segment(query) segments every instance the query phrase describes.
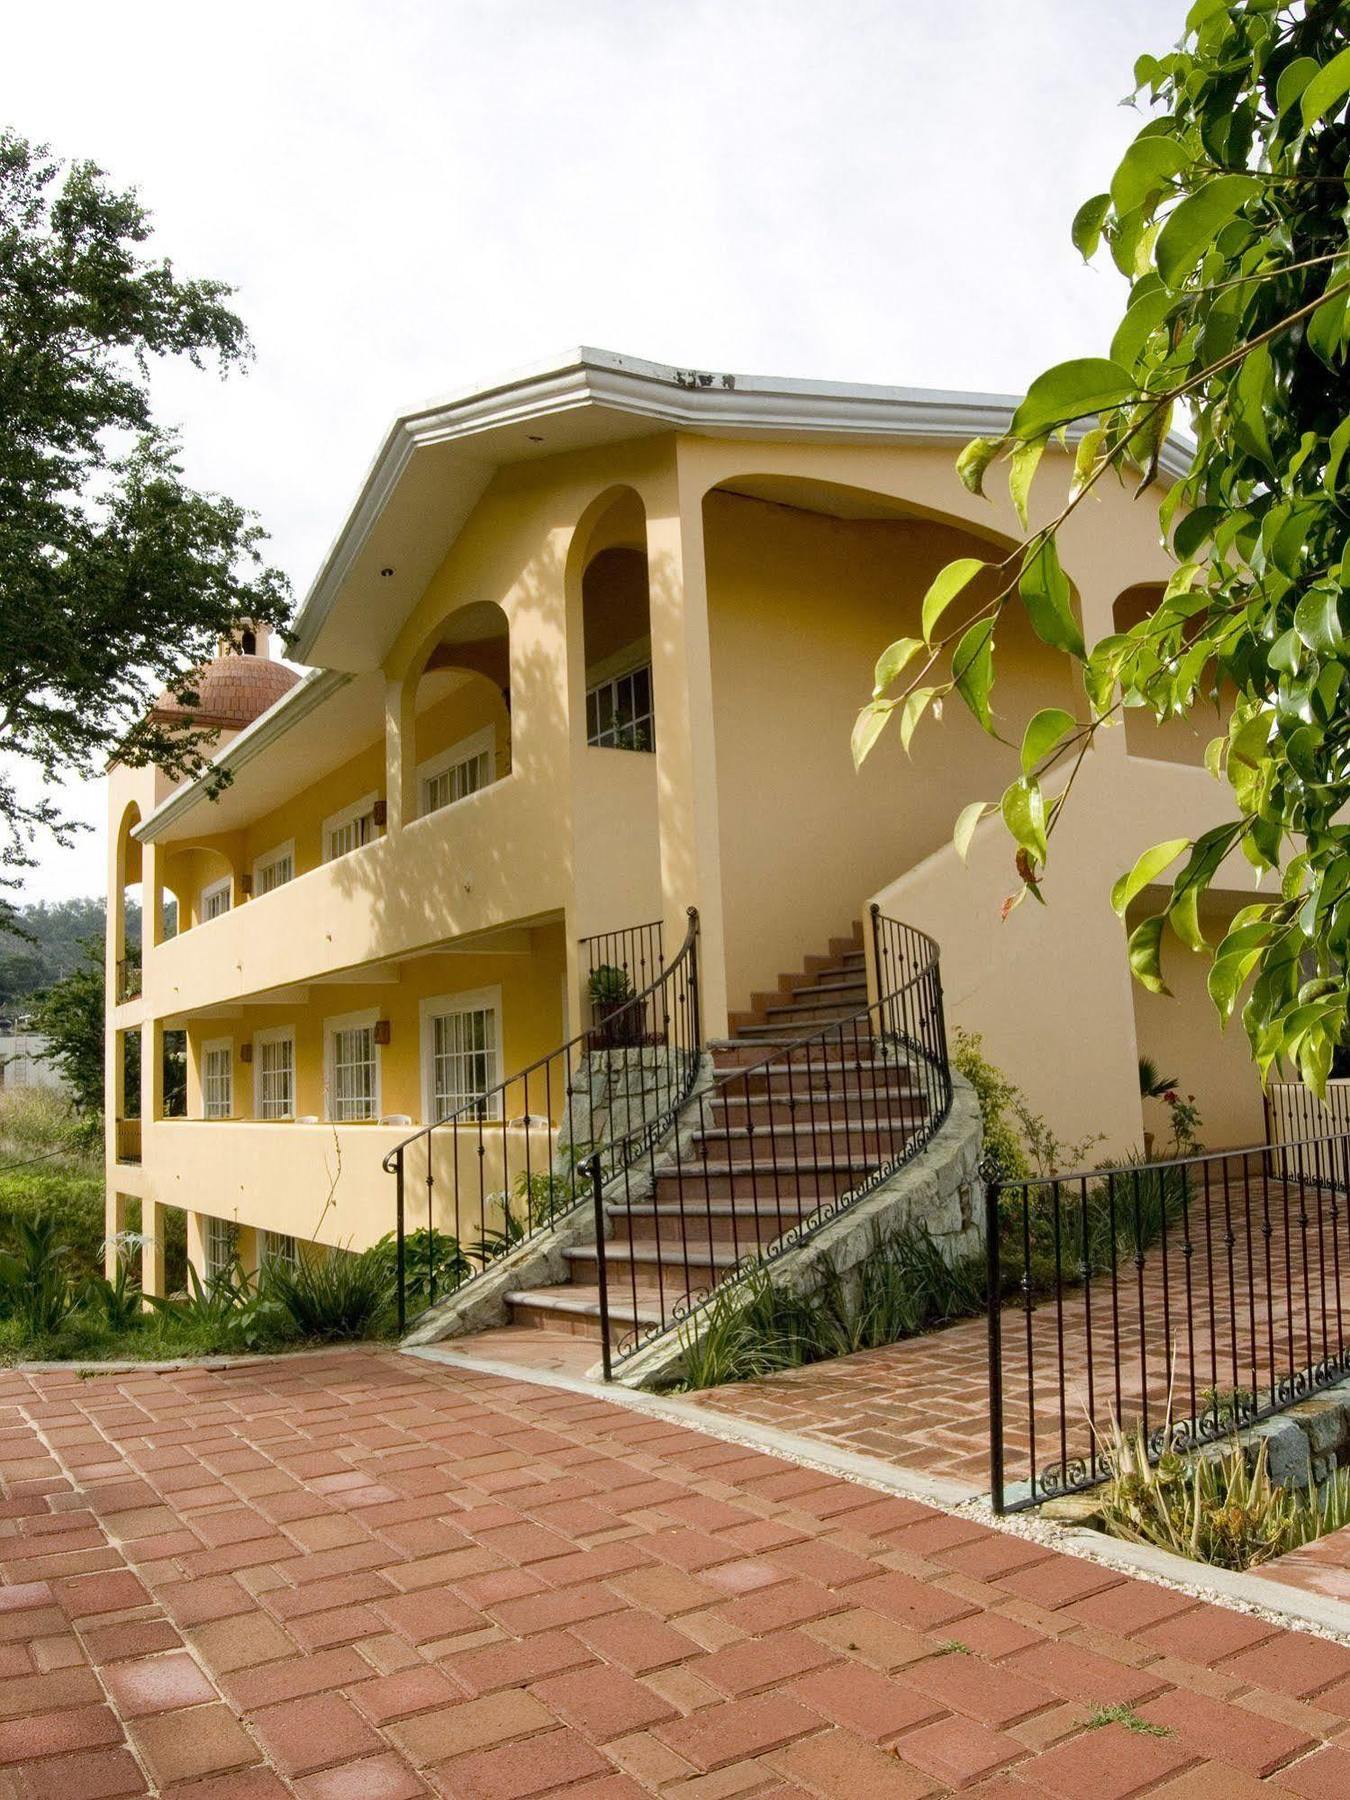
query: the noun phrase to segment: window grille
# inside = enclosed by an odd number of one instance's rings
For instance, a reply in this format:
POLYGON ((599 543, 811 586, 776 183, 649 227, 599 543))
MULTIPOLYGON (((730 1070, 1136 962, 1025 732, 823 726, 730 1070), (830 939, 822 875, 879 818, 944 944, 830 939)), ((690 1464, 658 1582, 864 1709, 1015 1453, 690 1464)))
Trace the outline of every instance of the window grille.
POLYGON ((201 898, 202 902, 201 912, 203 922, 223 916, 230 910, 231 900, 230 884, 227 880, 203 890, 201 898))
POLYGON ((369 1120, 376 1116, 376 1055, 373 1024, 334 1029, 330 1037, 331 1118, 336 1121, 369 1120))
POLYGON ((589 745, 641 751, 654 751, 654 722, 650 665, 644 665, 628 673, 596 684, 587 693, 587 740, 589 745))
POLYGON ((432 1100, 434 1119, 444 1119, 473 1100, 485 1097, 497 1082, 497 1017, 493 1007, 445 1012, 431 1018, 432 1100))
POLYGON ((265 1120, 288 1119, 294 1112, 294 1045, 291 1036, 263 1040, 258 1047, 258 1092, 260 1117, 265 1120))
POLYGON ((291 881, 294 876, 294 853, 289 849, 258 863, 256 868, 254 888, 255 897, 268 893, 291 881))
POLYGON ((450 765, 425 780, 423 790, 423 813, 429 813, 449 805, 490 784, 491 780, 492 752, 485 749, 450 765))
POLYGON ((260 1238, 260 1265, 265 1268, 271 1265, 281 1265, 292 1270, 298 1269, 298 1253, 294 1236, 263 1229, 260 1238))
POLYGON ((229 1119, 232 1113, 232 1045, 208 1047, 204 1052, 202 1072, 203 1106, 204 1116, 208 1119, 229 1119))
POLYGON ((234 1222, 209 1216, 206 1221, 205 1245, 206 1279, 210 1279, 230 1269, 236 1260, 237 1252, 237 1228, 234 1222))
POLYGON ((325 859, 330 861, 347 854, 370 841, 373 829, 373 817, 370 812, 347 819, 328 827, 325 859))

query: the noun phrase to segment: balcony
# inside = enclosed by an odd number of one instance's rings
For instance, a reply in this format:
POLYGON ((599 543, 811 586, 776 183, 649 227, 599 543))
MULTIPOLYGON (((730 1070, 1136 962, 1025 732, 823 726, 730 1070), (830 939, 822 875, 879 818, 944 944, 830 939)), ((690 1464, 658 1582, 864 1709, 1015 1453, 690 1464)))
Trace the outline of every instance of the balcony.
MULTIPOLYGON (((155 1201, 337 1247, 361 1250, 395 1229, 397 1184, 381 1167, 384 1156, 417 1129, 406 1125, 186 1120, 158 1120, 146 1128, 147 1192, 155 1201)), ((434 1228, 473 1241, 502 1217, 493 1199, 503 1184, 503 1169, 548 1168, 557 1132, 541 1120, 492 1126, 481 1139, 477 1126, 439 1128, 433 1137, 434 1228), (461 1204, 456 1217, 456 1186, 461 1204)), ((427 1226, 427 1152, 425 1140, 410 1151, 405 1188, 408 1231, 427 1226)))
POLYGON ((155 948, 147 961, 145 993, 156 1016, 176 1015, 408 954, 473 933, 563 909, 567 895, 563 820, 553 792, 514 775, 315 869, 155 948))
POLYGON ((115 1139, 116 1161, 120 1164, 139 1165, 142 1161, 142 1143, 141 1122, 140 1118, 120 1118, 115 1121, 114 1135, 115 1139))

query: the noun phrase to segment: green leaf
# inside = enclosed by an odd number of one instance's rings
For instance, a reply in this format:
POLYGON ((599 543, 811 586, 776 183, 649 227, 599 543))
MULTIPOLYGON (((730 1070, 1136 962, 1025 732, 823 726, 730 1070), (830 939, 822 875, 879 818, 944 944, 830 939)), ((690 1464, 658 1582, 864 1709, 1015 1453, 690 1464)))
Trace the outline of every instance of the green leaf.
POLYGON ((1035 378, 1012 419, 1011 435, 1024 440, 1043 435, 1056 425, 1100 413, 1123 403, 1137 393, 1137 385, 1128 372, 1113 361, 1087 357, 1059 364, 1035 378))
POLYGON ((1112 340, 1110 351, 1111 360, 1122 368, 1133 370, 1147 343, 1177 302, 1175 295, 1159 284, 1131 302, 1112 340))
POLYGON ((855 722, 851 736, 851 749, 855 769, 860 768, 878 739, 894 707, 895 702, 874 700, 860 711, 855 722))
POLYGON ((1338 589, 1317 587, 1308 591, 1297 604, 1294 615, 1294 630, 1309 648, 1319 653, 1338 654, 1347 648, 1347 640, 1340 618, 1340 595, 1338 589))
POLYGON ((960 453, 956 462, 957 474, 964 487, 973 494, 984 497, 983 480, 989 466, 1002 449, 1004 440, 978 437, 967 444, 960 453))
POLYGON ((1009 493, 1023 529, 1027 529, 1029 521, 1028 512, 1029 491, 1047 440, 1039 439, 1019 444, 1011 453, 1009 475, 1009 493))
POLYGON ((1026 725, 1021 750, 1021 764, 1024 774, 1029 774, 1048 753, 1077 727, 1077 721, 1072 714, 1063 709, 1051 707, 1039 710, 1026 725))
POLYGON ((1036 634, 1048 645, 1082 659, 1086 654, 1082 632, 1073 613, 1069 583, 1061 568, 1054 539, 1046 538, 1035 550, 1028 553, 1019 581, 1019 593, 1036 634))
POLYGON ((1041 864, 1045 863, 1048 853, 1045 828, 1045 809, 1043 795, 1038 782, 1028 776, 1023 776, 1009 785, 1002 796, 1000 807, 1005 824, 1016 842, 1041 864))
POLYGON ((953 655, 952 668, 957 691, 985 731, 993 735, 994 730, 989 698, 994 679, 993 664, 993 624, 991 620, 980 620, 971 626, 962 637, 953 655))
POLYGON ((1136 861, 1129 873, 1119 878, 1112 888, 1111 904, 1117 915, 1123 919, 1130 904, 1144 888, 1153 883, 1189 846, 1191 839, 1179 838, 1161 842, 1144 851, 1136 861))
POLYGON ((1274 468, 1275 460, 1269 434, 1268 418, 1275 409, 1275 387, 1273 363, 1269 346, 1261 345, 1249 352, 1244 358, 1230 392, 1230 400, 1236 433, 1243 446, 1269 468, 1274 468))
POLYGON ((938 690, 930 687, 917 689, 906 696, 901 710, 900 733, 902 748, 908 756, 912 738, 919 722, 938 690))
POLYGON ((1324 117, 1341 103, 1350 91, 1350 49, 1344 49, 1323 66, 1301 91, 1301 115, 1304 128, 1308 128, 1324 117))
POLYGON ((988 565, 980 559, 967 557, 955 560, 941 569, 930 586, 922 603, 921 626, 924 642, 931 645, 934 628, 947 606, 969 583, 978 572, 988 565))
POLYGON ((1319 72, 1319 66, 1314 58, 1303 56, 1295 59, 1281 71, 1276 88, 1276 115, 1282 117, 1298 101, 1310 82, 1319 72))
POLYGON ((917 653, 925 648, 924 640, 912 638, 901 638, 892 643, 882 654, 875 665, 873 699, 878 699, 883 695, 917 653))
POLYGON ((1138 138, 1129 146, 1112 179, 1111 199, 1118 213, 1125 213, 1142 206, 1168 190, 1172 179, 1190 160, 1189 154, 1174 137, 1147 134, 1138 138))
POLYGON ((1260 183, 1251 177, 1238 174, 1225 174, 1212 179, 1180 203, 1169 216, 1158 237, 1155 248, 1155 260, 1158 271, 1169 288, 1178 288, 1222 228, 1246 202, 1260 193, 1260 183))
POLYGON ((964 807, 958 816, 953 833, 953 845, 962 862, 967 862, 974 832, 983 817, 997 809, 990 803, 975 801, 964 807))
POLYGON ((1331 434, 1328 445, 1328 459, 1326 469, 1326 484, 1328 491, 1335 492, 1341 465, 1350 446, 1350 416, 1346 416, 1336 427, 1331 434))
POLYGON ((1106 431, 1098 425, 1085 432, 1078 443, 1069 494, 1074 497, 1081 491, 1092 476, 1106 439, 1106 431))
POLYGON ((1142 921, 1129 935, 1127 947, 1131 969, 1136 979, 1151 992, 1164 995, 1170 992, 1163 980, 1161 968, 1161 945, 1165 914, 1158 914, 1142 921))
POLYGON ((1080 207, 1074 217, 1071 229, 1072 242, 1086 262, 1092 257, 1099 245, 1103 226, 1111 208, 1111 195, 1101 194, 1091 198, 1080 207))
POLYGON ((1193 951, 1199 953, 1207 950, 1208 946, 1199 922, 1198 908, 1200 889, 1197 884, 1184 889, 1181 894, 1173 899, 1167 915, 1173 931, 1180 941, 1193 951))

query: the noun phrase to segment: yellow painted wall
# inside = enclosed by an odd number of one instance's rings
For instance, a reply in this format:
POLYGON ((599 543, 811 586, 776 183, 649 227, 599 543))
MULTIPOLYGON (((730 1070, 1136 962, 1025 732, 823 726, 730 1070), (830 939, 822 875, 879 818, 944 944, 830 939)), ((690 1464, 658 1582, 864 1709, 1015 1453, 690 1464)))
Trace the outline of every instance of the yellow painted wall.
MULTIPOLYGON (((245 1064, 238 1053, 256 1032, 285 1027, 295 1030, 296 1114, 325 1117, 325 1021, 339 1016, 373 1009, 390 1024, 391 1043, 378 1048, 381 1112, 407 1114, 417 1123, 423 1122, 422 1052, 419 1008, 423 999, 500 988, 502 1075, 507 1076, 555 1050, 563 1038, 562 997, 566 961, 562 927, 556 923, 521 933, 521 954, 448 954, 419 957, 399 967, 397 982, 311 985, 303 1002, 242 1006, 240 1017, 189 1021, 189 1115, 201 1117, 200 1056, 203 1043, 230 1037, 234 1046, 234 1112, 240 1119, 254 1116, 254 1065, 245 1064)), ((530 1095, 530 1111, 544 1112, 543 1087, 530 1095)))
MULTIPOLYGON (((705 504, 728 990, 732 1007, 747 1005, 752 990, 774 988, 779 974, 800 967, 803 954, 847 933, 868 893, 945 842, 963 800, 999 790, 1007 778, 1007 752, 985 735, 958 700, 914 740, 912 761, 900 754, 896 735, 855 775, 848 740, 852 716, 871 691, 873 666, 881 650, 896 637, 918 634, 921 599, 936 571, 955 556, 983 553, 969 537, 924 521, 846 520, 716 491, 705 504)), ((1075 705, 1065 660, 1041 647, 1018 613, 1009 613, 999 641, 996 696, 1016 716, 1049 704, 1075 705)))
MULTIPOLYGON (((1169 940, 1165 973, 1172 997, 1155 995, 1135 983, 1132 988, 1139 1056, 1151 1057, 1161 1078, 1173 1078, 1184 1095, 1194 1095, 1201 1114, 1199 1138, 1208 1149, 1226 1149, 1263 1142, 1264 1126, 1261 1089, 1245 1031, 1237 1017, 1223 1030, 1205 986, 1210 960, 1169 940)), ((1155 1154, 1172 1154, 1168 1108, 1160 1101, 1144 1101, 1144 1128, 1155 1135, 1155 1154)), ((1230 922, 1237 903, 1235 896, 1226 903, 1214 899, 1202 910, 1201 925, 1209 942, 1217 943, 1230 922)), ((1130 923, 1158 909, 1166 894, 1148 889, 1131 911, 1130 923)))

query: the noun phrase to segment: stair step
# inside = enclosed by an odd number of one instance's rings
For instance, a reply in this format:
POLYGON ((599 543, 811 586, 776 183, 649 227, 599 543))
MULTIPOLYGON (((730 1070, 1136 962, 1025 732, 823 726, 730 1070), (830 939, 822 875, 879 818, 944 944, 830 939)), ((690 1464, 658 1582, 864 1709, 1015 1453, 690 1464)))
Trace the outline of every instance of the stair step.
POLYGON ((683 1266, 684 1245, 699 1246, 705 1255, 709 1242, 737 1245, 742 1253, 753 1246, 771 1243, 835 1196, 783 1196, 781 1202, 772 1191, 760 1193, 757 1201, 704 1200, 695 1207, 673 1203, 607 1207, 614 1228, 606 1248, 616 1245, 660 1247, 662 1261, 683 1266))
POLYGON ((852 1122, 871 1122, 891 1116, 908 1116, 927 1107, 926 1096, 907 1084, 898 1083, 890 1087, 838 1087, 831 1091, 814 1091, 786 1084, 780 1094, 741 1092, 716 1096, 711 1103, 712 1121, 716 1126, 744 1129, 747 1119, 759 1130, 814 1123, 820 1129, 852 1122))
MULTIPOLYGON (((601 1342, 599 1285, 569 1285, 514 1291, 505 1296, 513 1323, 547 1329, 568 1331, 601 1342)), ((632 1290, 620 1295, 611 1285, 609 1300, 610 1343, 616 1344, 639 1327, 662 1324, 664 1316, 659 1289, 638 1290, 635 1300, 632 1290)))

